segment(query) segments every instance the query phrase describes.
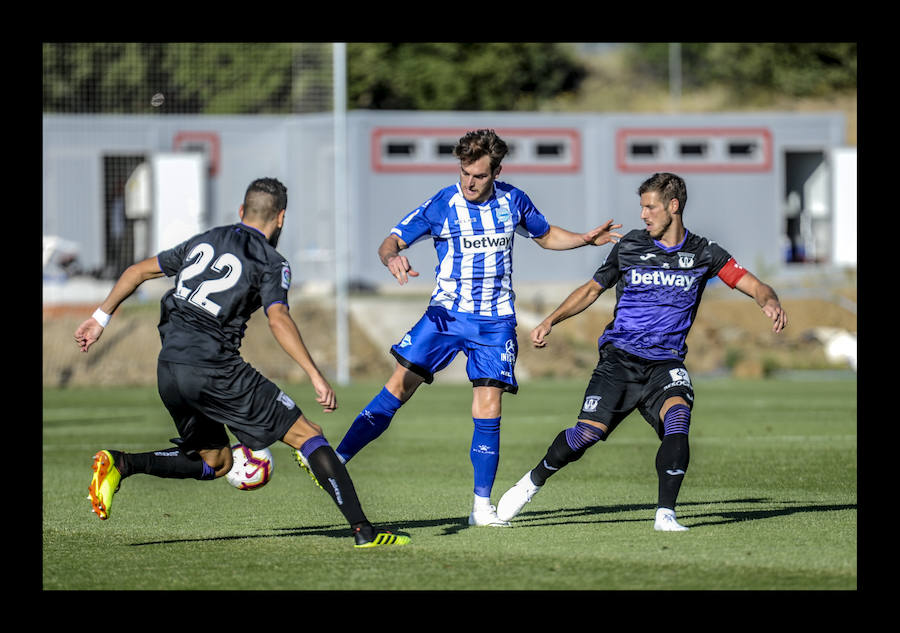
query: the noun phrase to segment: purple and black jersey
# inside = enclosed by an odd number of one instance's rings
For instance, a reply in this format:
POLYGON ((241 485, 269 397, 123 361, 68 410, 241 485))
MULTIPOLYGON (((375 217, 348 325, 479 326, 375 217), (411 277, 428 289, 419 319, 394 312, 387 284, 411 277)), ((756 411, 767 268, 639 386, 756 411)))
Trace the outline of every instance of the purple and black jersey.
POLYGON ((730 254, 714 242, 688 232, 682 243, 673 247, 666 247, 650 237, 646 230, 632 230, 614 246, 603 265, 595 273, 593 279, 604 288, 616 287, 616 306, 613 320, 606 328, 598 341, 599 346, 609 343, 630 354, 652 360, 683 360, 687 353, 686 339, 694 321, 702 295, 708 281, 718 275, 732 288, 746 271, 735 263, 730 254))
POLYGON ((157 257, 161 270, 168 276, 176 275, 175 287, 163 297, 159 328, 162 344, 159 359, 167 361, 198 366, 218 366, 239 358, 239 350, 247 322, 256 309, 278 303, 286 304, 291 277, 290 265, 267 241, 265 235, 253 227, 239 223, 215 228, 197 235, 170 249, 160 252, 157 257))

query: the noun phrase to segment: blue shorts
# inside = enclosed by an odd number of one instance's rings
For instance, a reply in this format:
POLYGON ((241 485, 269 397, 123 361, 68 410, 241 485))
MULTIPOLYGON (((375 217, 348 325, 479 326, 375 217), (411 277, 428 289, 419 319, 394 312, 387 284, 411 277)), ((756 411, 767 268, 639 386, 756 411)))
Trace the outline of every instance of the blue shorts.
POLYGON ((429 384, 433 382, 434 374, 449 365, 459 351, 468 357, 466 368, 468 377, 474 386, 494 386, 514 394, 518 389, 514 371, 518 348, 515 329, 516 321, 513 316, 490 317, 450 311, 440 306, 429 306, 425 314, 406 334, 401 341, 391 347, 391 353, 401 365, 421 377, 429 384))

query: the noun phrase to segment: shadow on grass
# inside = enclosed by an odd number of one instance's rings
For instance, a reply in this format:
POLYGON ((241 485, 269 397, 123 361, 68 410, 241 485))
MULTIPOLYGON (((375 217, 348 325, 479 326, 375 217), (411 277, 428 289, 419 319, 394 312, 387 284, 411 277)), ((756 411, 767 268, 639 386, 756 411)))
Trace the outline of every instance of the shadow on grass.
MULTIPOLYGON (((680 502, 677 506, 679 521, 688 527, 719 525, 748 521, 769 519, 801 513, 857 510, 857 504, 815 504, 757 498, 714 501, 680 502), (716 506, 740 506, 736 508, 716 509, 716 506)), ((640 522, 652 520, 652 514, 656 508, 656 504, 623 504, 604 506, 587 506, 579 508, 562 508, 551 510, 522 511, 515 520, 516 527, 539 526, 577 523, 607 523, 640 522), (633 512, 646 512, 646 516, 634 517, 624 517, 619 515, 633 512)))
MULTIPOLYGON (((716 501, 686 502, 678 503, 679 521, 690 527, 709 526, 768 519, 808 512, 828 512, 858 509, 856 504, 815 504, 755 498, 716 501), (719 511, 716 506, 727 506, 719 511)), ((515 520, 514 527, 541 527, 579 523, 612 523, 645 522, 651 520, 656 504, 620 504, 603 506, 596 505, 573 508, 563 508, 522 512, 515 520), (645 513, 641 516, 620 516, 636 512, 645 513)), ((179 543, 229 541, 248 539, 317 536, 346 539, 350 538, 349 528, 344 525, 329 524, 316 526, 284 528, 277 528, 254 534, 175 539, 133 543, 132 546, 162 545, 179 543)), ((408 521, 401 525, 377 524, 378 528, 403 533, 408 529, 443 528, 442 536, 453 535, 469 528, 466 517, 454 517, 408 521)))
MULTIPOLYGON (((330 524, 326 525, 285 528, 274 528, 255 534, 249 534, 191 538, 171 539, 132 543, 134 547, 153 545, 160 545, 197 542, 231 541, 249 539, 312 536, 347 539, 351 537, 350 529, 345 525, 330 524)), ((443 535, 452 535, 468 528, 467 517, 453 517, 447 518, 414 521, 406 522, 401 525, 394 525, 383 523, 376 523, 377 529, 385 529, 395 533, 404 533, 411 528, 425 528, 444 527, 443 535)))

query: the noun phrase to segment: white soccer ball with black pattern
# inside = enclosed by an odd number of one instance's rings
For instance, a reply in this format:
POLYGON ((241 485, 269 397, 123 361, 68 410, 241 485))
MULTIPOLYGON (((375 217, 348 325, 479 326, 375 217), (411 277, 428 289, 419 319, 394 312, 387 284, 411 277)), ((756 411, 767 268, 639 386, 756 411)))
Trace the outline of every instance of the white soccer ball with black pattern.
POLYGON ((233 468, 224 476, 229 484, 240 490, 256 490, 264 486, 270 481, 274 467, 274 462, 272 454, 268 448, 253 450, 240 443, 232 446, 233 460, 233 468))

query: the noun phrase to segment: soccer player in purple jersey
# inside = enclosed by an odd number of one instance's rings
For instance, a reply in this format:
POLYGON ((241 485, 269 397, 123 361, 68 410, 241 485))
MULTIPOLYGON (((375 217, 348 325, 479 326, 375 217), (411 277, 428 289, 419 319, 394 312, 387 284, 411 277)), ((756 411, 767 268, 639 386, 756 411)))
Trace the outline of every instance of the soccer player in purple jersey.
POLYGON ((516 393, 518 387, 513 370, 517 353, 515 308, 511 274, 514 234, 518 233, 551 250, 567 250, 589 245, 603 245, 620 237, 611 221, 586 233, 574 233, 550 224, 522 190, 497 180, 508 146, 492 129, 467 132, 455 146, 454 155, 459 159, 460 181, 441 190, 395 225, 378 250, 379 258, 401 285, 419 274, 401 252, 422 239, 432 239, 439 261, 435 271, 436 285, 424 316, 390 349, 397 366, 383 388, 358 415, 336 450, 345 463, 385 431, 400 407, 409 400, 423 382, 431 384, 435 373, 446 367, 460 351, 467 356, 467 374, 473 385, 472 419, 475 424, 469 453, 474 472, 474 500, 468 523, 477 526, 508 526, 508 522, 499 520, 489 498, 499 462, 499 445, 502 393, 516 393))
POLYGON ((631 231, 614 246, 605 262, 587 282, 572 292, 530 335, 535 347, 544 348, 553 326, 586 310, 606 289, 616 286, 616 304, 614 317, 598 340, 599 360, 586 389, 576 424, 558 433, 541 461, 502 496, 497 505, 498 518, 507 521, 515 517, 555 472, 580 458, 589 447, 607 438, 624 418, 637 409, 662 440, 655 461, 658 478, 658 495, 654 526, 657 531, 683 531, 689 529, 676 521, 675 504, 689 461, 688 435, 694 398, 690 377, 683 363, 688 348, 685 343, 707 282, 717 276, 729 286, 753 298, 772 323, 773 333, 782 332, 788 319, 774 290, 741 266, 720 245, 687 231, 682 220, 688 194, 683 179, 672 173, 656 173, 639 186, 641 217, 647 229, 631 231))
POLYGON ((313 361, 289 312, 288 301, 291 273, 289 264, 275 249, 284 222, 288 189, 276 179, 266 178, 251 182, 239 210, 240 223, 213 228, 127 268, 98 309, 76 329, 74 339, 84 353, 98 341, 116 308, 146 281, 164 276, 175 277, 175 286, 162 297, 159 330, 161 341, 157 370, 158 391, 181 436, 171 440, 175 446, 140 454, 105 449, 95 453, 89 490, 93 510, 103 521, 109 518, 113 498, 123 480, 138 473, 163 478, 213 480, 228 474, 234 462, 226 427, 248 448, 261 449, 281 440, 303 456, 318 480, 330 482, 326 489, 349 524, 357 549, 409 543, 409 536, 376 529, 366 518, 347 470, 325 438, 320 426, 310 421, 288 395, 242 359, 239 350, 248 319, 262 306, 272 333, 282 348, 309 375, 318 402, 327 413, 338 408, 334 392, 313 361))

